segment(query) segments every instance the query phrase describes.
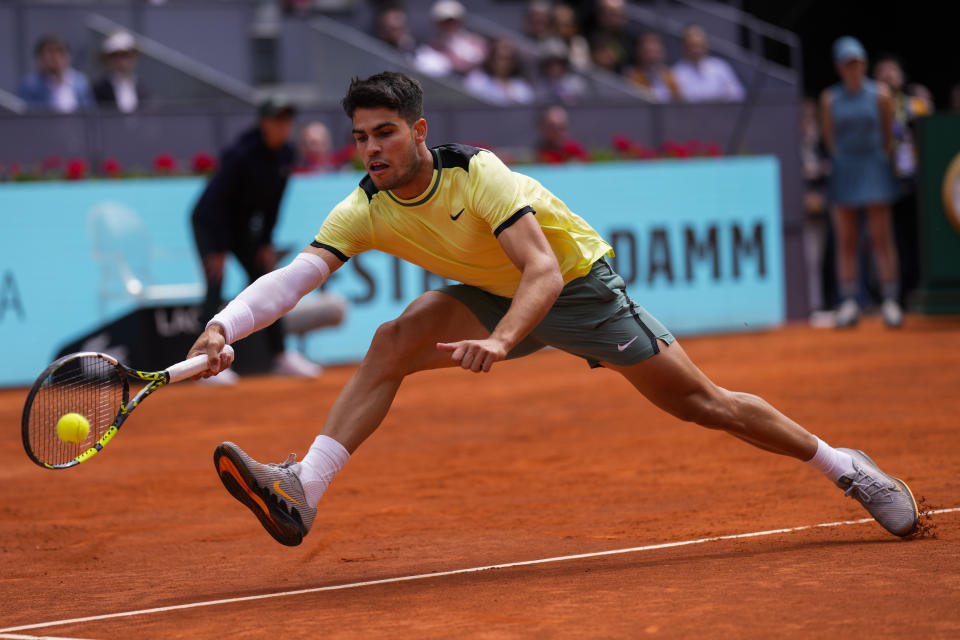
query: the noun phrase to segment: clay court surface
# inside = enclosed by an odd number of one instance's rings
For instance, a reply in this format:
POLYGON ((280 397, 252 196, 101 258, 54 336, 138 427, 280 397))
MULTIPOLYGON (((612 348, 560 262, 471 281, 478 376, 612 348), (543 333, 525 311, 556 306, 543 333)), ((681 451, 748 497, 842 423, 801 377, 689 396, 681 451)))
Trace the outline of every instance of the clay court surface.
MULTIPOLYGON (((50 472, 30 464, 20 445, 19 424, 25 389, 0 390, 0 564, 0 634, 86 638, 543 637, 960 637, 960 511, 934 514, 935 536, 903 541, 867 522, 651 549, 652 545, 860 519, 867 513, 817 473, 792 460, 763 453, 725 435, 681 423, 655 410, 610 371, 589 371, 583 362, 561 352, 546 352, 498 366, 486 377, 448 369, 408 378, 386 423, 356 454, 326 493, 312 532, 298 548, 276 544, 247 510, 225 493, 213 469, 212 450, 222 440, 233 440, 261 460, 281 461, 291 450, 303 454, 353 367, 332 367, 317 381, 249 377, 232 389, 184 383, 150 397, 102 454, 73 470, 50 472), (423 574, 638 547, 643 550, 423 578, 423 574), (25 628, 30 625, 125 612, 132 615, 25 628), (418 579, 359 585, 409 575, 418 579)), ((798 327, 763 333, 683 339, 687 352, 719 385, 760 394, 831 444, 862 448, 937 509, 960 508, 960 319, 911 317, 902 332, 887 331, 873 318, 849 333, 798 327)))

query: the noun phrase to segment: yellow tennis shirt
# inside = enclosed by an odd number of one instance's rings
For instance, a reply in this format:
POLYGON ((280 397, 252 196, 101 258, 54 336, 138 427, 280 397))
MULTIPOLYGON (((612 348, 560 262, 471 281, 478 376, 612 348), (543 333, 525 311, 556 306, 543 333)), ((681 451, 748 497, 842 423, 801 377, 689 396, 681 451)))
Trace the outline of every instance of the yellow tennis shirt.
POLYGON ((369 176, 365 176, 355 191, 333 208, 311 245, 328 249, 344 261, 364 251, 375 249, 398 257, 445 278, 475 286, 496 295, 511 297, 515 294, 521 274, 502 249, 496 237, 523 215, 533 212, 557 259, 565 283, 588 273, 593 263, 604 255, 612 255, 612 248, 597 232, 536 180, 512 171, 492 152, 460 144, 449 144, 432 148, 434 171, 430 185, 424 193, 412 200, 400 199, 388 190, 378 191, 369 176))

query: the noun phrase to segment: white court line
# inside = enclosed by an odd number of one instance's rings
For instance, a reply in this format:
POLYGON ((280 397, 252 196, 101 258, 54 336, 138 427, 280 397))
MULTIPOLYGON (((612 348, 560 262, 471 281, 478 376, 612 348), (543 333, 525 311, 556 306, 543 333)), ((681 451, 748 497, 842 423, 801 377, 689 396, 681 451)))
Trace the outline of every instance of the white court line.
POLYGON ((72 638, 56 636, 38 636, 28 635, 12 634, 0 633, 0 639, 8 640, 84 640, 77 638, 72 638))
MULTIPOLYGON (((873 517, 854 520, 825 523, 747 533, 718 536, 706 538, 595 552, 468 568, 335 585, 191 603, 47 622, 0 629, 0 633, 118 618, 179 610, 289 596, 315 593, 427 579, 499 569, 621 554, 686 546, 718 541, 749 538, 821 528, 845 526, 873 522, 873 517)), ((959 507, 927 511, 927 515, 947 513, 960 511, 959 507)))

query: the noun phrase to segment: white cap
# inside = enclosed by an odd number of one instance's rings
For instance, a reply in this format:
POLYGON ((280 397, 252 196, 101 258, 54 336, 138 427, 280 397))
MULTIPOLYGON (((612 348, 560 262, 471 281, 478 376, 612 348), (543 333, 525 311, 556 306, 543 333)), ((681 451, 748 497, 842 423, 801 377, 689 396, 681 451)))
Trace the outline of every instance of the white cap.
POLYGON ((119 31, 112 34, 103 41, 101 48, 101 52, 106 55, 124 51, 132 51, 136 50, 136 42, 134 38, 129 32, 123 31, 119 31))
POLYGON ((440 0, 435 3, 431 9, 431 17, 437 22, 450 19, 461 20, 466 12, 465 8, 461 3, 456 0, 440 0))

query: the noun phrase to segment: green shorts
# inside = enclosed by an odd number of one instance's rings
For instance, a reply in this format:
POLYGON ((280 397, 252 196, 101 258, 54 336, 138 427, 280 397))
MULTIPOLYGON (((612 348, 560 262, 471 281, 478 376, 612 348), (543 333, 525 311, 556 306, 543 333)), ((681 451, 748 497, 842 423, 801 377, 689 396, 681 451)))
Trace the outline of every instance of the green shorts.
MULTIPOLYGON (((541 323, 507 355, 509 359, 527 355, 546 346, 551 346, 586 359, 590 367, 598 367, 602 361, 624 366, 640 362, 659 352, 658 338, 669 344, 676 339, 668 330, 644 309, 629 298, 626 293, 624 281, 602 257, 592 267, 589 273, 566 284, 557 300, 541 323)), ((455 298, 467 306, 487 329, 492 331, 506 313, 512 299, 495 295, 473 286, 459 284, 445 286, 438 290, 455 298)))

